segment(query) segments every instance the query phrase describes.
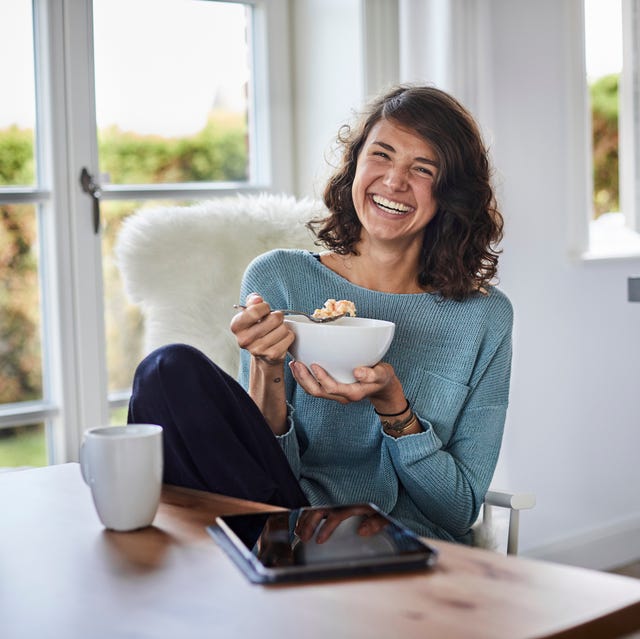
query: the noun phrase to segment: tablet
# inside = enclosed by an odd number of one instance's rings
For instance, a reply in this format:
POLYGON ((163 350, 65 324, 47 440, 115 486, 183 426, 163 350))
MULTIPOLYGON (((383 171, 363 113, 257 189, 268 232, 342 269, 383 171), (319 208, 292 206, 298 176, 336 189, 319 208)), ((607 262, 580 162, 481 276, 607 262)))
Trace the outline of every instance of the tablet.
POLYGON ((209 533, 227 553, 250 581, 256 583, 274 583, 311 580, 377 573, 427 569, 434 565, 438 552, 415 534, 371 503, 327 507, 313 507, 222 516, 216 518, 215 524, 207 527, 209 533))

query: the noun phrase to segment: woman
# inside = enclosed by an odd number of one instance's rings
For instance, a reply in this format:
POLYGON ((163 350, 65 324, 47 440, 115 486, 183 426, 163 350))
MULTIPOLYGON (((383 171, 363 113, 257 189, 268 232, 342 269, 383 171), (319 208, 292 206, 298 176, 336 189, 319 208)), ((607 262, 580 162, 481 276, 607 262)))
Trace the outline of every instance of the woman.
POLYGON ((399 86, 372 103, 356 128, 342 130, 343 159, 323 194, 330 215, 309 224, 327 250, 317 255, 298 250, 276 250, 256 258, 245 272, 240 296, 247 306, 230 324, 241 350, 240 387, 200 353, 189 347, 166 347, 146 358, 136 376, 129 420, 152 421, 165 426, 166 481, 284 505, 372 502, 420 534, 467 543, 497 462, 508 400, 511 353, 512 308, 507 298, 490 284, 496 275, 497 253, 494 248, 502 235, 502 219, 495 206, 486 151, 477 127, 469 113, 452 97, 432 87, 399 86), (294 337, 275 308, 315 309, 329 297, 354 301, 359 316, 395 321, 397 333, 383 363, 354 370, 355 384, 339 384, 320 368, 286 360, 294 337))

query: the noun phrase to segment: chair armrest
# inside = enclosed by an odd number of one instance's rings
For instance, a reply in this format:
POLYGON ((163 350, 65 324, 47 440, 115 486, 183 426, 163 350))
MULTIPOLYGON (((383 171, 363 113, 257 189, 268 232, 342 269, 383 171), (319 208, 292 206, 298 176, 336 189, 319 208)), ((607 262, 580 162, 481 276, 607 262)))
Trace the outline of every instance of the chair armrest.
POLYGON ((517 510, 532 509, 536 503, 536 498, 534 494, 530 493, 516 493, 500 490, 489 490, 486 495, 485 502, 490 505, 517 510))
POLYGON ((491 509, 493 506, 509 509, 509 522, 507 548, 507 554, 517 555, 518 549, 519 521, 520 510, 530 509, 534 507, 536 503, 536 498, 534 494, 530 493, 517 493, 495 489, 488 491, 485 497, 483 509, 483 524, 490 526, 491 522, 491 509))

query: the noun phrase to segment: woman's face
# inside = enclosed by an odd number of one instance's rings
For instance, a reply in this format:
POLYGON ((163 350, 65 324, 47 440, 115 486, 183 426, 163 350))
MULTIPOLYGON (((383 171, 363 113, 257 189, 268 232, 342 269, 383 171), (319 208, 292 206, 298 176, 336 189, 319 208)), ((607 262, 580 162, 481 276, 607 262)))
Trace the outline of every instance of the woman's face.
POLYGON ((402 127, 390 120, 382 119, 373 126, 359 154, 352 189, 353 202, 364 233, 377 240, 386 241, 422 239, 424 229, 437 213, 437 203, 433 195, 433 184, 439 169, 436 155, 431 146, 411 130, 402 127))

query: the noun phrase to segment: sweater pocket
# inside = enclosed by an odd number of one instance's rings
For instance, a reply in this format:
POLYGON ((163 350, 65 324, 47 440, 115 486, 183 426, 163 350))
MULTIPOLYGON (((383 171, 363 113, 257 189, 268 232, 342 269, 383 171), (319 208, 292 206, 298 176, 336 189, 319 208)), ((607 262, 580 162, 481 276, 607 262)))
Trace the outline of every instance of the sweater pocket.
POLYGON ((414 410, 421 419, 429 421, 438 437, 446 448, 456 422, 469 393, 470 388, 466 385, 450 380, 426 370, 416 372, 411 384, 408 384, 405 390, 414 410))

